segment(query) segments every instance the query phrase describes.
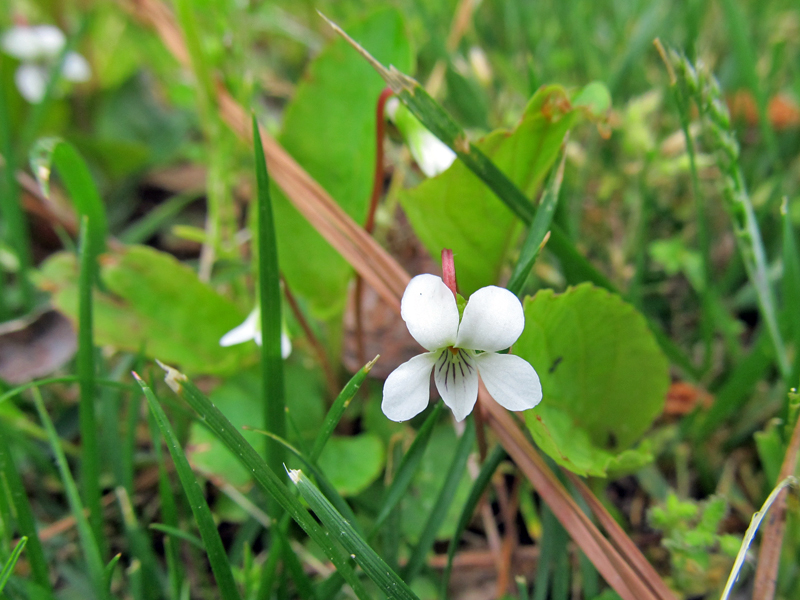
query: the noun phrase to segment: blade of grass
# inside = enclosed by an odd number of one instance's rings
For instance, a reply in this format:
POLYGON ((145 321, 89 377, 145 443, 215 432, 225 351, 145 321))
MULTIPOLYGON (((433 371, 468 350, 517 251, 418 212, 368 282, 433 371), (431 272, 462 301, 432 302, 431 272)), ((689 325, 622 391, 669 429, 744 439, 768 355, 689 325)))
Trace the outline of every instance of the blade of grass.
MULTIPOLYGON (((762 534, 762 541, 757 564, 753 589, 753 597, 765 600, 772 600, 775 595, 782 546, 786 525, 787 493, 779 493, 775 500, 776 516, 768 521, 762 534)), ((777 481, 785 481, 795 474, 800 451, 800 419, 797 419, 792 429, 792 434, 786 449, 777 481)), ((795 405, 799 399, 795 393, 794 397, 795 405)))
POLYGON ((105 584, 104 567, 100 550, 96 538, 86 517, 77 487, 71 474, 55 428, 47 413, 40 393, 38 388, 33 388, 32 393, 37 412, 48 435, 49 440, 64 487, 72 515, 76 522, 82 553, 87 565, 89 577, 98 599, 110 600, 110 595, 105 584))
POLYGON ((16 545, 10 556, 0 572, 0 593, 2 593, 8 580, 12 573, 28 541, 27 537, 23 536, 16 545))
POLYGON ((790 332, 794 342, 794 362, 789 383, 796 386, 800 377, 800 310, 796 309, 800 306, 800 259, 793 226, 789 213, 789 207, 788 198, 784 197, 781 207, 781 216, 783 228, 783 238, 782 242, 784 275, 782 279, 783 287, 783 301, 785 318, 788 322, 790 332))
MULTIPOLYGON (((76 375, 69 376, 46 378, 35 380, 15 387, 0 395, 0 404, 17 396, 26 390, 55 383, 74 383, 80 381, 80 377, 76 375)), ((97 379, 94 384, 132 391, 132 385, 125 383, 111 380, 97 379)))
POLYGON ((474 512, 495 472, 507 455, 502 446, 498 444, 492 450, 484 462, 478 475, 473 483, 470 493, 462 509, 453 535, 448 545, 447 562, 442 577, 440 589, 440 598, 446 599, 454 559, 461 536, 469 524, 474 512))
MULTIPOLYGON (((283 362, 281 351, 281 331, 282 327, 281 312, 280 277, 278 264, 277 247, 266 163, 257 122, 254 115, 252 120, 257 188, 258 229, 257 233, 259 297, 262 342, 261 353, 262 394, 264 410, 263 419, 264 430, 279 438, 286 436, 285 397, 283 362)), ((281 445, 268 440, 266 448, 266 463, 274 473, 279 473, 283 467, 284 453, 281 445)), ((268 511, 274 520, 280 517, 280 507, 274 500, 270 503, 268 511)))
MULTIPOLYGON (((153 413, 148 410, 148 422, 159 474, 159 494, 161 510, 161 517, 164 522, 164 526, 174 529, 178 529, 178 513, 176 503, 165 464, 162 448, 160 432, 153 413)), ((173 600, 179 600, 181 596, 182 581, 184 581, 183 568, 178 545, 172 537, 166 537, 164 541, 169 583, 173 600)))
POLYGON ((345 411, 365 379, 381 355, 377 355, 376 357, 366 364, 348 381, 331 406, 321 426, 309 455, 309 459, 312 463, 316 463, 332 433, 340 421, 345 411))
POLYGON ((296 485, 302 496, 325 526, 329 532, 337 534, 336 536, 355 561, 378 587, 386 597, 392 600, 419 600, 404 580, 393 571, 354 529, 351 524, 341 516, 324 496, 300 470, 288 470, 289 476, 296 485))
POLYGON ((411 554, 407 563, 402 571, 403 581, 410 582, 418 575, 436 539, 436 535, 444 521, 455 495, 460 482, 466 470, 466 465, 470 454, 473 450, 476 436, 474 419, 470 418, 460 439, 443 484, 433 508, 430 513, 418 541, 411 554))
POLYGON ((764 377, 773 364, 774 360, 773 348, 769 336, 763 331, 758 336, 750 352, 734 367, 722 386, 715 394, 715 401, 707 412, 698 418, 692 430, 692 436, 696 442, 703 441, 716 431, 725 420, 733 417, 751 396, 752 390, 764 377))
POLYGON ((743 6, 732 0, 722 0, 721 5, 727 24, 727 29, 730 35, 732 49, 739 67, 735 71, 742 76, 745 84, 755 97, 760 130, 767 149, 770 163, 777 169, 780 165, 780 158, 776 136, 771 126, 768 114, 768 106, 767 85, 760 81, 756 65, 757 61, 750 34, 750 28, 747 22, 747 18, 743 12, 743 6))
POLYGON ((91 246, 91 223, 85 214, 81 221, 80 242, 78 345, 76 368, 80 381, 79 422, 81 437, 81 486, 84 501, 90 512, 89 519, 102 556, 107 556, 107 545, 104 533, 101 503, 99 449, 97 437, 97 425, 95 399, 95 379, 96 375, 95 354, 93 335, 93 307, 92 303, 95 273, 97 269, 96 258, 91 246))
MULTIPOLYGON (((798 484, 798 480, 795 476, 790 476, 780 482, 772 491, 760 510, 755 513, 748 528, 728 579, 720 600, 728 600, 731 592, 736 581, 750 545, 754 538, 762 521, 766 514, 779 497, 786 496, 781 494, 788 486, 796 487, 798 484)), ((756 596, 754 591, 753 598, 768 600, 768 596, 756 596)))
POLYGON ((151 523, 148 527, 153 530, 161 532, 178 539, 188 542, 200 550, 205 550, 202 540, 196 536, 193 535, 178 528, 159 523, 151 523))
MULTIPOLYGON (((116 553, 118 554, 114 555, 104 568, 104 579, 106 588, 110 591, 112 585, 113 579, 114 571, 121 557, 121 553, 116 553)), ((140 596, 138 588, 134 588, 134 593, 133 597, 137 599, 142 597, 140 596)))
POLYGON ((265 492, 276 499, 298 524, 321 548, 360 599, 367 599, 369 596, 341 550, 308 513, 305 509, 236 429, 211 402, 187 377, 174 369, 161 365, 167 372, 166 380, 171 389, 188 403, 205 422, 212 431, 253 475, 256 482, 265 492))
POLYGON ((41 542, 39 538, 35 520, 24 485, 12 457, 7 436, 4 431, 0 431, 0 476, 4 479, 3 484, 7 486, 16 515, 17 527, 21 534, 27 538, 28 542, 27 555, 35 583, 45 591, 48 597, 53 597, 48 568, 41 542))
POLYGON ((684 57, 671 50, 666 57, 675 75, 692 95, 699 110, 704 119, 704 124, 713 141, 713 148, 722 177, 722 189, 723 205, 732 223, 738 250, 743 262, 747 276, 756 294, 759 311, 775 349, 775 355, 782 377, 787 381, 791 370, 777 321, 774 297, 768 272, 766 253, 755 211, 748 192, 743 173, 739 164, 739 146, 731 127, 729 111, 726 106, 718 83, 712 75, 698 70, 684 57))
MULTIPOLYGON (((22 209, 18 185, 15 177, 16 161, 12 138, 10 118, 7 107, 5 94, 0 94, 0 152, 4 159, 4 163, 1 167, 3 172, 3 179, 0 183, 0 213, 6 225, 5 231, 10 245, 16 254, 19 262, 17 280, 21 290, 23 312, 30 310, 33 305, 33 286, 29 278, 29 273, 33 265, 30 241, 30 237, 27 220, 22 209)), ((6 301, 5 294, 2 301, 6 301)))
POLYGON ((431 438, 434 427, 438 421, 443 409, 443 403, 437 403, 430 415, 426 419, 408 450, 404 455, 389 487, 384 492, 380 508, 369 537, 371 538, 381 527, 407 491, 421 463, 424 453, 431 438))
MULTIPOLYGON (((384 526, 395 513, 394 509, 405 495, 420 465, 435 426, 443 410, 444 404, 438 402, 426 419, 408 450, 404 455, 389 487, 384 491, 378 514, 366 538, 370 541, 384 526)), ((333 598, 344 583, 339 573, 335 573, 319 586, 319 596, 323 598, 333 598)))
POLYGON ((55 166, 73 202, 76 211, 80 217, 87 216, 91 227, 89 231, 91 242, 89 247, 94 257, 105 251, 108 226, 105 208, 87 165, 76 149, 69 143, 59 138, 41 138, 31 151, 30 158, 31 167, 45 196, 49 197, 50 175, 55 166))
POLYGON ((560 189, 563 177, 566 158, 566 154, 562 149, 562 158, 558 165, 552 172, 545 187, 540 204, 521 249, 519 258, 513 270, 506 288, 516 295, 520 295, 526 280, 545 241, 547 233, 550 228, 553 216, 557 207, 560 189))
POLYGON ((254 430, 269 437, 302 462, 316 480, 318 485, 322 492, 338 511, 344 515, 347 520, 354 524, 354 528, 363 536, 363 532, 357 522, 355 515, 347 503, 339 494, 322 471, 308 458, 301 452, 285 440, 269 432, 265 432, 254 430))
POLYGON ((128 492, 124 486, 120 485, 115 490, 131 555, 140 562, 143 576, 142 584, 143 598, 150 600, 159 600, 163 595, 162 591, 164 581, 163 572, 159 570, 151 539, 147 531, 142 528, 137 517, 128 492))
POLYGON ((241 600, 222 541, 212 514, 179 441, 175 435, 167 417, 149 386, 134 372, 133 374, 143 391, 148 403, 166 443, 198 527, 211 568, 217 583, 220 595, 225 600, 241 600))
POLYGON ((202 196, 199 192, 186 192, 174 196, 164 201, 139 220, 133 223, 120 233, 118 237, 120 241, 126 244, 136 244, 143 243, 154 235, 184 208, 202 196))

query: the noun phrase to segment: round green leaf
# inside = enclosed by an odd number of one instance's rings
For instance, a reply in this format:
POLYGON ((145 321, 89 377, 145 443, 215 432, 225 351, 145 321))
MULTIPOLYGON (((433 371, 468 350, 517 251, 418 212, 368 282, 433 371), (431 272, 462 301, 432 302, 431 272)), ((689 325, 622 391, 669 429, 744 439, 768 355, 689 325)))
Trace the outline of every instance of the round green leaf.
POLYGON ((608 469, 634 468, 650 460, 648 449, 628 450, 644 433, 662 410, 669 383, 668 364, 643 316, 618 296, 589 284, 583 284, 557 296, 552 290, 543 290, 524 302, 526 323, 524 332, 514 347, 514 352, 530 362, 540 376, 544 395, 542 404, 525 414, 527 423, 536 443, 558 463, 580 474, 604 475, 608 469))
POLYGON ((358 494, 369 486, 379 475, 383 469, 385 453, 383 444, 378 436, 373 434, 361 434, 356 436, 344 437, 332 437, 328 442, 318 461, 320 469, 341 496, 350 496, 358 494))

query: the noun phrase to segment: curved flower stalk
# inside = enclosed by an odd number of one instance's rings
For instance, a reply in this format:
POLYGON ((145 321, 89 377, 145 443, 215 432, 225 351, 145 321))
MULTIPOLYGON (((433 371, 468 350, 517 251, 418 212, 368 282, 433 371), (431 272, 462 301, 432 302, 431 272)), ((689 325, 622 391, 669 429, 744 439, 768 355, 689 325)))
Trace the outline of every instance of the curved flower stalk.
POLYGON ((456 154, 445 144, 421 124, 411 112, 396 98, 392 98, 387 102, 386 110, 389 117, 406 139, 412 155, 422 171, 428 177, 433 177, 447 170, 455 160, 456 154))
MULTIPOLYGON (((66 43, 64 33, 57 27, 50 25, 40 25, 36 26, 18 25, 5 32, 2 37, 2 48, 5 53, 22 61, 15 73, 15 83, 22 96, 30 103, 40 103, 44 97, 48 81, 49 70, 66 43)), ((91 78, 91 68, 83 56, 75 52, 69 52, 64 59, 60 75, 70 82, 85 82, 91 78)))
POLYGON ((386 380, 383 392, 382 410, 387 417, 395 421, 409 420, 427 407, 430 397, 430 375, 432 370, 437 388, 444 402, 452 410, 457 421, 461 421, 472 411, 477 399, 479 374, 489 392, 497 402, 509 410, 518 411, 531 409, 542 400, 542 391, 538 375, 530 364, 518 356, 497 353, 515 343, 524 328, 524 313, 518 298, 506 289, 494 286, 484 287, 472 294, 460 317, 456 298, 450 288, 437 276, 425 274, 413 278, 404 292, 401 304, 401 314, 412 336, 428 351, 413 358, 395 369, 386 380))
MULTIPOLYGON (((248 316, 243 323, 226 333, 220 340, 220 345, 224 347, 230 346, 246 342, 251 340, 255 341, 257 345, 261 346, 262 342, 260 312, 260 308, 255 308, 248 316)), ((285 360, 291 354, 292 348, 291 340, 284 329, 281 333, 281 354, 285 360)))

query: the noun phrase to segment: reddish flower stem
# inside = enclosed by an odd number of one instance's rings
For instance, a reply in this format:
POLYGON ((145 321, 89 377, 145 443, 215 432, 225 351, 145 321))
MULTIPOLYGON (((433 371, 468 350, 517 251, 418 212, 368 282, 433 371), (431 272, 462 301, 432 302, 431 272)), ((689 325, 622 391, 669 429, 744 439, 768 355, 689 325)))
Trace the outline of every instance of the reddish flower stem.
MULTIPOLYGON (((374 180, 367 217, 364 226, 365 231, 371 235, 374 229, 377 206, 383 191, 383 186, 385 177, 384 162, 385 106, 387 101, 393 94, 392 90, 387 87, 381 92, 376 105, 376 147, 374 180)), ((366 363, 366 357, 363 324, 363 309, 362 305, 363 293, 363 280, 357 273, 356 277, 354 293, 355 298, 354 307, 355 333, 358 359, 361 364, 366 363)))
POLYGON ((326 383, 329 393, 335 398, 339 390, 339 383, 330 363, 327 353, 323 345, 312 329, 308 321, 305 317, 285 278, 281 276, 283 284, 283 291, 291 311, 301 327, 308 341, 317 355, 325 375, 326 383))
POLYGON ((452 249, 443 249, 441 254, 442 264, 443 281, 456 297, 457 294, 457 284, 453 253, 452 249))

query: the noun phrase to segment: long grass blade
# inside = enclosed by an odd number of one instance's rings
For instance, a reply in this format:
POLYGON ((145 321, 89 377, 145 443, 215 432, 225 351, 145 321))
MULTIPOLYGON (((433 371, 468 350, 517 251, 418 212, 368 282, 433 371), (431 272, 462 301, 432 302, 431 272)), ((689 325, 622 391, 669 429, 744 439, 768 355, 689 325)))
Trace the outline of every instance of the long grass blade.
POLYGON ((90 579, 97 597, 104 600, 110 600, 110 595, 105 584, 104 567, 100 550, 88 520, 85 515, 79 492, 71 473, 56 430, 46 410, 40 393, 37 388, 33 388, 33 396, 35 405, 50 442, 65 490, 72 515, 76 522, 82 552, 87 564, 90 579))
POLYGON ((408 450, 404 455, 390 485, 384 493, 380 509, 373 526, 372 535, 379 529, 406 493, 420 464, 433 432, 434 427, 438 421, 443 409, 443 403, 437 403, 432 412, 426 419, 408 450))
POLYGON ((52 599, 52 587, 50 582, 49 571, 28 496, 19 473, 13 461, 9 445, 9 441, 4 431, 0 431, 0 474, 8 487, 9 495, 15 511, 18 529, 27 539, 27 554, 34 580, 52 599))
POLYGON ((351 524, 341 516, 324 496, 300 470, 290 470, 289 475, 308 504, 330 532, 334 532, 339 540, 355 561, 387 597, 392 600, 419 600, 404 580, 390 568, 356 531, 351 524))
POLYGON ((454 559, 461 536, 466 529, 488 485, 497 469, 507 455, 502 446, 498 444, 492 450, 484 462, 478 475, 473 483, 470 493, 463 507, 453 535, 448 546, 447 563, 442 576, 440 591, 440 598, 446 599, 448 587, 454 559))
MULTIPOLYGON (((5 161, 0 167, 4 175, 0 183, 0 215, 6 223, 5 231, 9 244, 16 254, 19 264, 17 275, 17 281, 21 292, 23 312, 27 312, 33 305, 33 287, 29 277, 29 273, 32 266, 32 257, 28 224, 20 203, 19 187, 15 177, 16 167, 15 151, 13 144, 10 119, 5 94, 0 94, 0 151, 5 161)), ((4 297, 0 302, 6 302, 4 297)))
POLYGON ((163 410, 151 389, 135 372, 134 376, 140 385, 167 445, 180 480, 194 516, 213 572, 219 588, 221 597, 225 600, 241 600, 229 562, 212 514, 184 452, 163 410))
POLYGON ((309 458, 312 463, 316 463, 326 444, 350 403, 374 365, 381 355, 377 356, 361 368, 348 382, 344 387, 331 406, 315 439, 314 444, 309 454, 309 458))
MULTIPOLYGON (((254 142, 255 168, 257 184, 258 242, 258 272, 262 343, 261 354, 262 392, 264 411, 263 423, 266 430, 279 438, 285 438, 286 430, 284 373, 281 351, 281 299, 276 237, 269 188, 269 183, 265 159, 257 121, 253 115, 252 121, 254 142)), ((280 472, 284 462, 284 452, 281 445, 268 441, 266 459, 273 472, 280 472)), ((270 512, 273 518, 278 518, 278 506, 273 503, 270 512)))
POLYGON ((93 299, 94 277, 97 267, 95 257, 91 245, 91 223, 85 214, 81 222, 80 247, 78 346, 76 365, 80 388, 79 421, 81 436, 81 487, 85 504, 90 512, 89 519, 102 556, 106 555, 106 547, 101 506, 99 447, 97 437, 97 423, 95 401, 95 379, 96 375, 95 352, 93 333, 93 299))
POLYGON ((476 435, 474 420, 469 419, 457 447, 436 502, 428 517, 419 539, 402 573, 404 581, 412 581, 418 574, 425 562, 428 553, 433 546, 438 531, 445 518, 455 496, 459 484, 466 470, 466 466, 469 455, 473 450, 476 435))
POLYGON ((781 207, 781 216, 783 228, 783 238, 782 242, 784 275, 782 280, 783 284, 783 312, 794 343, 794 362, 792 366, 792 372, 789 382, 791 386, 797 387, 800 383, 800 310, 796 309, 800 306, 800 259, 793 226, 789 211, 788 198, 784 198, 781 207))
POLYGON ((522 247, 519 258, 516 264, 506 287, 513 293, 517 295, 521 293, 526 279, 536 260, 545 240, 547 233, 550 228, 557 205, 566 161, 566 153, 562 151, 562 158, 557 167, 551 174, 542 195, 542 199, 522 247))
POLYGON ((10 556, 0 572, 0 594, 4 589, 6 584, 28 541, 28 538, 23 536, 16 545, 10 556))
POLYGON ((246 441, 237 430, 211 402, 186 376, 172 368, 161 365, 167 372, 166 383, 195 410, 209 428, 253 475, 255 481, 266 493, 275 498, 280 505, 319 546, 360 599, 367 599, 369 596, 341 549, 321 528, 289 490, 268 467, 264 461, 246 441))
POLYGON ((94 257, 105 251, 108 225, 105 207, 86 163, 76 149, 69 143, 59 138, 45 138, 38 141, 31 151, 31 167, 45 196, 49 196, 50 176, 55 166, 72 200, 79 217, 87 216, 91 227, 89 231, 91 251, 94 257))

